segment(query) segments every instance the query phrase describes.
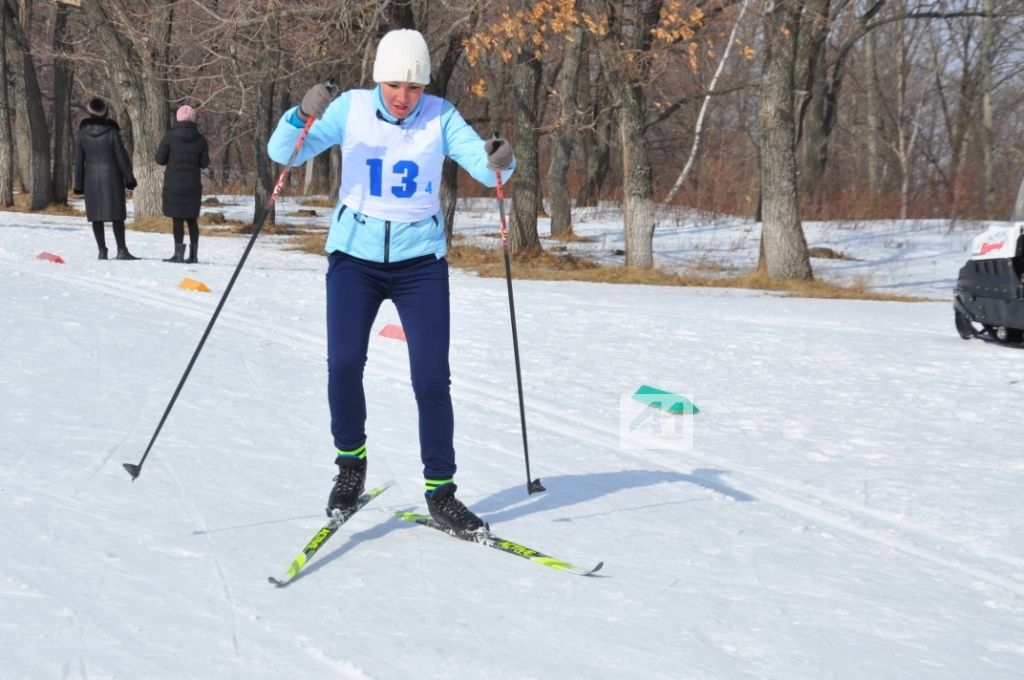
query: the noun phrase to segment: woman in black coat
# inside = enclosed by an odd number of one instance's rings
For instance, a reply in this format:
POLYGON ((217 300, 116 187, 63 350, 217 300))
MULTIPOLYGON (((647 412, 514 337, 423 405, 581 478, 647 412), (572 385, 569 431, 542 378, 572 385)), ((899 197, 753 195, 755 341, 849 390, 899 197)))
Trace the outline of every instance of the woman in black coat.
POLYGON ((87 219, 91 222, 99 253, 99 259, 107 259, 108 252, 104 235, 104 222, 111 222, 117 245, 116 260, 137 260, 127 249, 125 241, 125 222, 126 216, 125 189, 134 189, 137 185, 130 160, 121 139, 119 128, 116 122, 107 118, 108 111, 105 102, 99 98, 93 98, 87 105, 88 117, 81 121, 74 148, 73 193, 84 194, 87 219))
POLYGON ((158 164, 165 166, 162 200, 164 215, 172 218, 175 253, 164 261, 197 263, 197 245, 199 233, 197 219, 199 215, 202 195, 201 169, 209 166, 208 146, 205 137, 199 132, 195 122, 196 112, 191 106, 185 105, 178 109, 175 122, 165 134, 159 145, 155 159, 158 164), (184 227, 183 222, 187 222, 189 230, 190 248, 188 259, 184 259, 184 227))

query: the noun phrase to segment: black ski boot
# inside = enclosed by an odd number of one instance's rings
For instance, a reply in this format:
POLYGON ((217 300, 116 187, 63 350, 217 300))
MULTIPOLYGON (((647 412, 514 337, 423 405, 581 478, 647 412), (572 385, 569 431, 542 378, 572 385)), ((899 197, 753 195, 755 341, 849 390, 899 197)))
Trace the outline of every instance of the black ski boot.
POLYGON ((348 510, 355 507, 360 496, 364 490, 365 484, 367 465, 365 458, 351 457, 338 457, 337 462, 339 473, 334 479, 335 484, 330 493, 327 509, 328 516, 332 515, 334 510, 348 510))
POLYGON ((426 503, 431 516, 436 522, 458 534, 474 533, 484 527, 484 522, 454 496, 457 486, 453 483, 442 485, 431 493, 426 494, 426 503))
POLYGON ((186 261, 188 263, 194 264, 198 263, 197 254, 197 243, 193 242, 189 244, 189 253, 188 257, 186 261))
POLYGON ((126 247, 118 247, 116 256, 115 257, 116 260, 135 260, 139 259, 128 251, 126 247))
POLYGON ((184 263, 185 261, 184 257, 185 245, 183 244, 174 244, 174 255, 171 257, 163 260, 164 262, 177 263, 184 263))
POLYGON ((108 249, 105 247, 98 247, 98 260, 108 260, 108 249))

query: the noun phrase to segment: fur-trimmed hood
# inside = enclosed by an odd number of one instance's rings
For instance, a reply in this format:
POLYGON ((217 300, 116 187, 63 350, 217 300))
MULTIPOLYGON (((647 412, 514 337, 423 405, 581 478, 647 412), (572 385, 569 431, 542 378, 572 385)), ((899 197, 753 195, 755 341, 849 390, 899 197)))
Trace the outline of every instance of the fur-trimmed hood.
POLYGON ((97 136, 104 134, 111 129, 119 132, 120 129, 117 123, 109 118, 89 116, 80 121, 79 130, 90 135, 97 136))

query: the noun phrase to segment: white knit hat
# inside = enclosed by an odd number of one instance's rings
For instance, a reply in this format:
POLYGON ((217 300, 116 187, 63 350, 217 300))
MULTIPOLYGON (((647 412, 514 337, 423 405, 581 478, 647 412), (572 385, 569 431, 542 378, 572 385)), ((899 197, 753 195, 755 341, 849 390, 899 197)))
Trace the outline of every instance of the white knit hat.
POLYGON ((374 66, 373 77, 375 82, 407 82, 427 85, 430 81, 430 54, 426 41, 418 31, 409 29, 399 29, 388 32, 381 40, 378 46, 374 66))

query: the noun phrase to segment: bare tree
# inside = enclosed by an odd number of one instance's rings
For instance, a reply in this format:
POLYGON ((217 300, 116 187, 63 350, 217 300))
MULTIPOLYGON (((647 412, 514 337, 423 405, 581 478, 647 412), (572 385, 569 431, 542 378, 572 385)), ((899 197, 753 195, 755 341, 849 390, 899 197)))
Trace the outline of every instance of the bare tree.
POLYGON ((900 219, 906 219, 908 215, 913 168, 912 160, 921 129, 921 115, 926 102, 927 80, 918 68, 917 53, 923 25, 911 23, 901 23, 896 25, 897 42, 895 46, 895 85, 892 99, 887 100, 888 114, 895 137, 888 143, 898 162, 900 174, 900 219))
POLYGON ((82 0, 81 9, 90 29, 103 44, 113 80, 109 95, 121 100, 131 121, 133 170, 139 185, 133 194, 135 220, 161 215, 162 170, 154 161, 157 146, 169 123, 168 48, 172 32, 176 0, 151 0, 141 5, 127 0, 82 0))
POLYGON ((8 22, 7 13, 0 11, 0 206, 14 206, 13 189, 14 159, 13 154, 13 141, 8 83, 9 76, 7 62, 6 46, 7 42, 8 22))
POLYGON ((879 146, 880 112, 880 94, 877 73, 877 32, 873 31, 865 35, 864 52, 864 75, 865 85, 867 138, 866 143, 868 185, 872 199, 879 195, 881 183, 881 163, 879 146))
POLYGON ((8 28, 17 54, 15 60, 15 81, 17 114, 17 126, 23 132, 18 151, 22 158, 22 181, 30 195, 29 206, 31 210, 40 210, 48 206, 52 201, 50 154, 50 135, 30 43, 28 38, 32 17, 32 4, 26 0, 20 3, 17 9, 7 0, 3 8, 9 21, 8 28))
POLYGON ((583 168, 583 180, 577 199, 577 206, 597 206, 608 174, 611 155, 610 145, 614 116, 607 81, 601 70, 600 61, 592 47, 594 42, 589 33, 584 33, 584 76, 580 85, 581 135, 581 153, 583 168))
POLYGON ((718 66, 709 84, 707 93, 703 99, 694 129, 693 138, 689 155, 683 168, 663 201, 666 204, 670 203, 684 183, 692 170, 699 150, 705 117, 713 94, 723 70, 727 62, 735 40, 736 34, 748 6, 750 0, 743 0, 736 19, 730 32, 718 66))
POLYGON ((73 71, 65 52, 71 49, 66 40, 69 7, 63 3, 55 3, 53 11, 53 48, 54 52, 53 65, 52 152, 52 198, 55 203, 67 203, 72 143, 70 108, 72 92, 73 71))
POLYGON ((653 268, 653 235, 656 223, 652 171, 646 139, 646 96, 645 89, 650 71, 650 53, 654 40, 653 30, 660 17, 662 2, 610 2, 588 0, 585 5, 598 29, 597 48, 617 114, 623 178, 622 199, 625 239, 625 265, 642 268, 653 268))
POLYGON ((573 235, 570 194, 567 180, 573 149, 575 145, 577 125, 578 94, 580 87, 580 66, 583 53, 584 31, 579 25, 569 30, 565 41, 556 97, 558 106, 558 117, 552 137, 552 147, 547 179, 547 187, 550 206, 551 234, 553 238, 568 239, 573 235))
POLYGON ((762 243, 763 262, 758 267, 771 278, 810 279, 812 275, 808 251, 799 215, 795 151, 796 123, 794 112, 793 78, 798 26, 803 3, 798 0, 766 0, 764 4, 764 50, 762 84, 760 90, 762 209, 763 214, 762 243))
POLYGON ((509 243, 512 254, 523 253, 533 254, 542 251, 537 228, 537 220, 541 202, 539 174, 539 143, 541 66, 540 58, 531 51, 522 50, 518 55, 512 70, 512 83, 514 96, 512 144, 517 156, 517 173, 513 192, 509 243))
POLYGON ((982 145, 984 157, 984 202, 988 218, 992 217, 995 209, 995 173, 993 153, 994 143, 994 116, 993 105, 994 83, 994 45, 995 25, 993 0, 983 0, 984 14, 982 29, 982 81, 981 85, 982 95, 982 145))

